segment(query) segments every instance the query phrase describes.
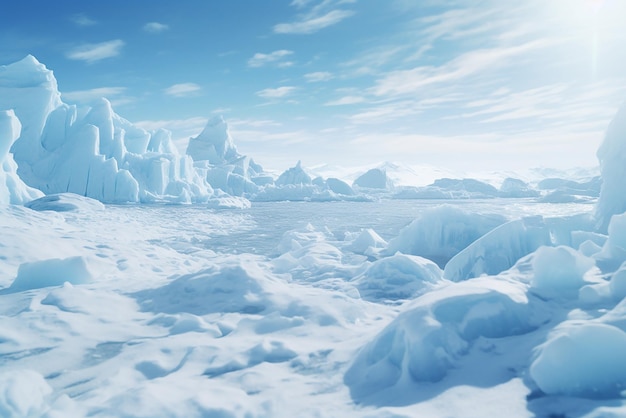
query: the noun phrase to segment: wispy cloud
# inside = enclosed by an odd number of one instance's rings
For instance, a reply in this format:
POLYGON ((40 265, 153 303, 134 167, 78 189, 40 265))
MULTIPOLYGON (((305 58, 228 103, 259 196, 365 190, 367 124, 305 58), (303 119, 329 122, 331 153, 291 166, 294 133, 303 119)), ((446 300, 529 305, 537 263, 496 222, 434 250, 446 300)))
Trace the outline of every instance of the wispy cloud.
POLYGON ((337 9, 328 12, 322 15, 306 15, 291 23, 282 23, 275 25, 273 29, 276 34, 311 34, 338 23, 345 19, 354 15, 354 11, 337 9))
POLYGON ((163 90, 168 95, 176 97, 187 97, 192 96, 197 94, 202 90, 201 86, 195 83, 178 83, 180 84, 175 84, 163 90))
POLYGON ((292 94, 297 88, 292 86, 282 86, 284 87, 273 88, 269 88, 261 90, 256 92, 256 95, 262 98, 271 100, 274 99, 278 99, 286 97, 292 94))
POLYGON ((84 44, 77 47, 66 53, 66 57, 73 60, 80 60, 92 63, 108 58, 118 56, 121 52, 122 47, 125 45, 124 41, 118 39, 110 41, 94 44, 84 44))
POLYGON ((313 73, 308 73, 304 75, 305 80, 310 83, 317 82, 323 82, 328 81, 334 78, 333 74, 329 72, 311 72, 313 73))
POLYGON ((72 16, 71 15, 70 19, 72 22, 78 26, 84 27, 96 25, 97 23, 96 21, 90 18, 84 14, 76 14, 72 16))
POLYGON ((159 33, 165 31, 169 29, 169 25, 157 22, 149 22, 144 25, 143 28, 144 31, 150 33, 159 33))
POLYGON ((261 67, 270 64, 276 64, 281 67, 291 66, 294 63, 282 61, 282 59, 293 54, 293 51, 287 50, 278 50, 272 52, 268 54, 262 53, 255 53, 252 58, 248 59, 248 66, 255 68, 261 67))
POLYGON ((513 58, 532 51, 554 45, 554 41, 548 40, 537 40, 514 46, 500 47, 470 51, 463 54, 439 67, 429 66, 422 66, 407 70, 392 71, 380 79, 372 91, 376 96, 392 95, 413 94, 424 87, 435 84, 455 82, 484 71, 497 69, 514 64, 513 58))
POLYGON ((349 105, 362 103, 366 101, 365 97, 359 96, 344 96, 342 98, 325 103, 325 106, 334 106, 349 105))
POLYGON ((126 89, 125 87, 102 87, 86 90, 82 90, 66 92, 62 93, 62 97, 67 100, 71 102, 82 103, 87 103, 101 98, 105 98, 110 99, 121 95, 125 93, 126 89))

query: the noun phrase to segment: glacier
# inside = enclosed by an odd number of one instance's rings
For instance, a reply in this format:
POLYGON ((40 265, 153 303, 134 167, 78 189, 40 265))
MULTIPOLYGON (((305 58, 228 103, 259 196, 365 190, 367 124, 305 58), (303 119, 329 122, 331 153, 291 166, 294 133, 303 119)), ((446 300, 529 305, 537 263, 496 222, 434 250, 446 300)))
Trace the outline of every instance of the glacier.
POLYGON ((601 173, 562 174, 543 169, 538 177, 504 173, 491 180, 436 170, 419 184, 403 182, 403 174, 414 180, 418 172, 398 164, 385 163, 346 171, 306 167, 301 161, 276 176, 239 151, 222 116, 212 117, 181 153, 167 130, 146 131, 118 115, 104 97, 86 108, 63 103, 53 72, 31 56, 0 68, 0 409, 1 417, 119 417, 466 416, 571 416, 590 417, 626 415, 626 212, 622 182, 626 160, 626 106, 618 111, 598 152, 601 173))

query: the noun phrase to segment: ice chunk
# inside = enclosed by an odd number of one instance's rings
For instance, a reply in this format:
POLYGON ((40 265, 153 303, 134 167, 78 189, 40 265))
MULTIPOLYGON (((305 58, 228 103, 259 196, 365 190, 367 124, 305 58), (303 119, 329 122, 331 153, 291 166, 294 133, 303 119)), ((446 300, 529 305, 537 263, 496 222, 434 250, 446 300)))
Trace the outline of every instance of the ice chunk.
POLYGON ((419 217, 401 231, 397 237, 390 240, 386 254, 393 254, 399 251, 406 254, 418 255, 430 259, 442 267, 454 256, 477 239, 506 221, 505 217, 495 214, 479 214, 467 212, 455 206, 449 205, 442 205, 424 211, 419 217))
POLYGON ((77 256, 64 259, 50 259, 34 262, 24 263, 19 266, 17 277, 8 289, 10 293, 52 286, 59 286, 66 282, 73 284, 82 284, 91 282, 93 277, 87 266, 85 259, 81 256, 77 256))
POLYGON ((421 257, 398 253, 393 256, 377 260, 363 273, 355 278, 353 282, 357 287, 362 297, 367 300, 378 301, 404 299, 409 299, 428 291, 441 282, 443 271, 433 262, 421 257))
POLYGON ((601 176, 603 181, 600 194, 597 205, 595 215, 598 222, 598 227, 601 232, 605 232, 613 215, 620 214, 626 211, 626 183, 623 181, 626 176, 626 105, 625 102, 619 110, 611 122, 606 133, 603 141, 597 152, 597 156, 600 162, 601 176))
POLYGON ((370 396, 389 388, 398 391, 412 390, 411 382, 435 382, 444 378, 447 373, 468 350, 474 340, 480 337, 496 338, 521 334, 531 331, 537 324, 522 284, 504 280, 478 278, 471 281, 453 284, 426 294, 411 302, 410 309, 402 313, 377 336, 360 351, 343 379, 350 389, 353 400, 364 402, 370 396))
POLYGON ((45 211, 47 210, 59 212, 72 211, 97 211, 102 210, 106 207, 102 203, 94 199, 70 193, 63 193, 59 194, 51 194, 29 202, 24 205, 32 210, 41 211, 45 211))
POLYGON ((621 301, 622 299, 626 298, 626 262, 620 266, 620 267, 612 276, 610 282, 610 288, 612 296, 617 300, 621 301))
POLYGON ((552 247, 543 246, 539 248, 534 255, 532 263, 534 274, 532 280, 532 287, 546 294, 555 295, 561 294, 566 296, 577 290, 586 283, 583 275, 596 265, 593 259, 585 256, 569 247, 564 246, 552 247))
POLYGON ((353 185, 363 188, 378 189, 387 189, 392 187, 392 182, 388 178, 385 170, 378 168, 374 168, 369 170, 365 173, 361 175, 355 180, 353 185))
POLYGON ((387 242, 372 229, 368 228, 362 230, 358 235, 346 248, 358 254, 370 255, 374 255, 381 249, 387 247, 387 242))
POLYGON ((219 165, 227 163, 240 157, 234 144, 229 132, 228 127, 222 116, 216 116, 208 121, 203 131, 199 136, 191 138, 188 145, 186 153, 195 161, 200 161, 205 160, 214 165, 219 165))
POLYGON ((562 395, 593 398, 619 397, 626 388, 626 359, 623 354, 626 350, 626 333, 614 326, 598 323, 583 323, 563 328, 554 333, 540 348, 537 357, 530 366, 530 375, 542 391, 551 395, 562 395))
POLYGON ((458 195, 460 191, 465 197, 478 198, 498 197, 498 190, 491 185, 475 179, 461 179, 441 178, 443 179, 438 179, 432 184, 429 187, 437 188, 441 190, 453 192, 454 195, 458 195))
POLYGON ((541 246, 551 244, 550 229, 546 226, 542 217, 536 216, 512 221, 501 225, 477 240, 456 255, 445 265, 444 276, 447 280, 459 281, 477 277, 483 274, 491 275, 499 273, 510 268, 522 257, 534 251, 541 246))

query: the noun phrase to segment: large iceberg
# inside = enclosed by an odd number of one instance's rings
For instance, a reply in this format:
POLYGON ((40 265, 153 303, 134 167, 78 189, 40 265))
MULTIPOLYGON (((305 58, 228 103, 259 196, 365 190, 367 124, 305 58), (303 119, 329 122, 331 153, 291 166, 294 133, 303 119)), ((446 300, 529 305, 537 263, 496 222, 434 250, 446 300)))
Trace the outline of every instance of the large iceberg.
POLYGON ((171 140, 170 132, 162 130, 149 132, 134 125, 115 113, 106 99, 102 99, 91 107, 83 108, 62 103, 54 74, 30 55, 17 63, 0 67, 0 109, 12 109, 22 125, 21 133, 11 148, 18 166, 18 174, 28 185, 47 193, 70 192, 94 198, 104 202, 146 202, 160 200, 180 202, 204 201, 212 194, 212 189, 194 170, 191 158, 179 155, 171 140))

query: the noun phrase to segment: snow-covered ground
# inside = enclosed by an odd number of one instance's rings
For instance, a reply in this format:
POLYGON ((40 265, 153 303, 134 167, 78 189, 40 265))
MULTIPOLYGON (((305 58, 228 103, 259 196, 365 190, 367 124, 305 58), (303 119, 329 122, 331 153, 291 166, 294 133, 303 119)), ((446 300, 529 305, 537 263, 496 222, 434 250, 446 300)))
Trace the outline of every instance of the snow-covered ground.
MULTIPOLYGON (((105 206, 69 194, 35 211, 18 205, 1 207, 0 334, 0 410, 2 416, 145 416, 496 416, 505 412, 511 416, 626 412, 614 395, 626 381, 622 372, 623 356, 610 344, 624 345, 622 308, 604 282, 590 286, 583 281, 602 282, 601 274, 591 269, 593 260, 569 249, 560 254, 535 253, 499 275, 457 283, 444 279, 442 269, 418 255, 385 255, 386 241, 410 240, 405 231, 417 232, 414 220, 441 215, 456 227, 429 234, 432 245, 457 242, 478 219, 498 219, 501 223, 528 214, 545 215, 543 224, 550 234, 584 228, 592 204, 538 204, 530 201, 426 202, 404 201, 325 203, 279 202, 257 204, 248 209, 214 210, 201 205, 105 206), (580 262, 581 268, 566 269, 554 283, 549 264, 554 257, 565 266, 580 262), (588 375, 611 361, 610 373, 593 381, 588 375), (580 214, 567 225, 555 221, 580 214), (555 349, 564 358, 548 361, 555 349)), ((437 225, 421 225, 423 234, 437 225)))
POLYGON ((504 416, 589 417, 626 416, 626 187, 623 180, 626 163, 626 106, 617 114, 598 153, 600 169, 559 172, 541 169, 520 173, 460 174, 438 168, 386 163, 373 167, 305 167, 300 163, 276 176, 248 157, 239 154, 222 117, 212 118, 182 156, 166 130, 146 131, 117 115, 105 99, 86 109, 62 103, 53 73, 30 55, 18 63, 0 69, 0 417, 473 417, 504 416))

